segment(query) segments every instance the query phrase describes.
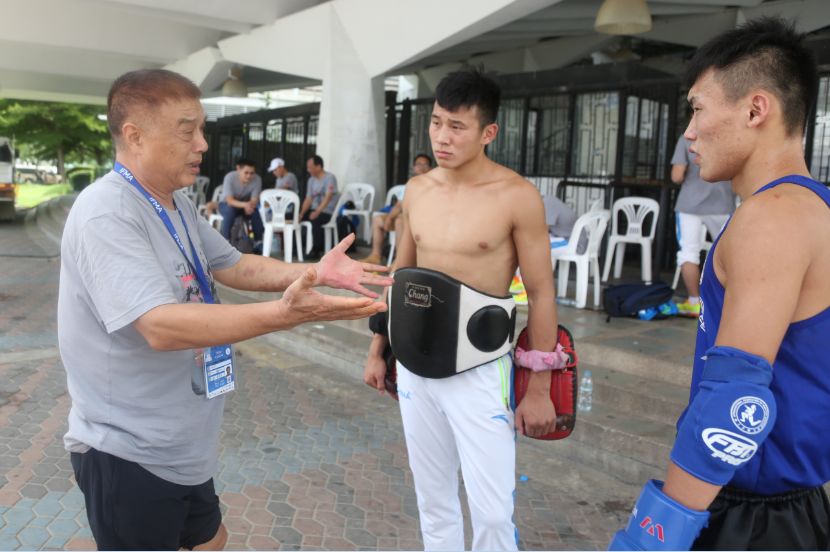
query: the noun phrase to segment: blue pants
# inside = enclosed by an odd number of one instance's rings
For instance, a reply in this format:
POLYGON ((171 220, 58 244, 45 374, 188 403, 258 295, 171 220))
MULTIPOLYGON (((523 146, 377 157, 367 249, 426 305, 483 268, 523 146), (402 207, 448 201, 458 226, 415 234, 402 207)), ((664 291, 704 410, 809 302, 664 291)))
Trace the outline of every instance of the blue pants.
MULTIPOLYGON (((230 232, 234 222, 238 216, 246 216, 244 209, 232 207, 225 202, 221 202, 218 207, 223 219, 220 232, 226 239, 230 240, 230 232)), ((249 216, 251 223, 255 241, 261 241, 264 233, 264 227, 258 210, 256 210, 249 216)))

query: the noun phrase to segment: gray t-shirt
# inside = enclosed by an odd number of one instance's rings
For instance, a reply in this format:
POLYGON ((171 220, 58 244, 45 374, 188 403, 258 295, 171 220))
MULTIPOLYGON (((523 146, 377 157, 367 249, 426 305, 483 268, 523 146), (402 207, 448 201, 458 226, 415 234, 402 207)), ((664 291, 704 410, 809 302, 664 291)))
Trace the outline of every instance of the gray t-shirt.
POLYGON ((237 171, 231 171, 225 175, 223 182, 223 198, 232 197, 239 201, 247 201, 254 197, 259 197, 262 189, 262 180, 260 176, 255 174, 250 182, 246 185, 242 185, 239 175, 237 171))
MULTIPOLYGON (((193 391, 194 350, 163 352, 153 350, 132 323, 143 314, 160 305, 204 302, 194 273, 149 201, 115 172, 109 173, 80 193, 68 217, 61 244, 61 268, 58 307, 58 339, 72 405, 64 441, 67 451, 84 452, 91 447, 140 464, 156 476, 178 484, 195 485, 207 481, 217 471, 218 441, 224 403, 222 396, 209 400, 193 391)), ((241 256, 222 236, 207 224, 181 190, 173 195, 213 288, 213 271, 235 265, 241 256)), ((192 255, 182 221, 175 210, 167 212, 191 259, 192 255)))
MULTIPOLYGON (((579 218, 574 210, 555 196, 543 196, 543 201, 546 223, 548 227, 549 234, 553 237, 564 238, 569 241, 576 221, 579 218)), ((582 253, 587 249, 588 241, 588 232, 583 230, 578 239, 577 248, 577 253, 582 253)))
POLYGON ((675 209, 679 212, 698 215, 717 215, 730 214, 734 211, 736 197, 732 190, 730 182, 723 182, 710 183, 701 179, 699 166, 693 162, 693 157, 689 150, 691 142, 681 135, 678 141, 671 161, 672 165, 686 165, 686 172, 676 204, 675 209))
POLYGON ((335 176, 329 172, 325 172, 321 178, 310 177, 307 184, 306 198, 311 197, 312 201, 310 209, 314 210, 318 208, 326 194, 330 192, 333 194, 329 202, 323 212, 332 215, 338 198, 337 187, 337 182, 335 176))
POLYGON ((546 222, 551 235, 568 239, 573 229, 575 223, 578 218, 574 210, 555 196, 543 196, 543 200, 546 222))
POLYGON ((286 172, 285 176, 276 178, 275 183, 275 189, 283 189, 292 191, 296 193, 299 193, 298 181, 294 173, 290 172, 286 172))

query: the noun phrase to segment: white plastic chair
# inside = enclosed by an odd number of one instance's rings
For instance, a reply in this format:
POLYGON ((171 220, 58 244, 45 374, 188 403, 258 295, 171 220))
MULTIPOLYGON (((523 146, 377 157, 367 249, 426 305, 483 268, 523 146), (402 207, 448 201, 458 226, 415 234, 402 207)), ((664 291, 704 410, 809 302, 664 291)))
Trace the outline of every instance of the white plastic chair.
POLYGON ((197 194, 195 190, 195 183, 194 185, 183 189, 184 194, 188 197, 192 203, 198 207, 199 203, 198 202, 198 198, 197 194))
MULTIPOLYGON (((397 201, 401 201, 404 195, 405 185, 401 184, 402 185, 396 185, 389 189, 387 193, 386 200, 384 205, 391 205, 393 198, 397 198, 397 201)), ((387 263, 387 266, 391 265, 394 255, 396 247, 396 233, 393 229, 388 232, 390 247, 387 263)), ((377 211, 373 213, 373 217, 387 214, 377 211)))
MULTIPOLYGON (((714 243, 711 241, 707 241, 708 231, 706 225, 702 224, 701 226, 700 239, 699 241, 701 245, 700 251, 704 251, 708 253, 714 243)), ((681 273, 681 265, 678 263, 675 273, 672 284, 672 289, 676 289, 678 284, 681 273)))
MULTIPOLYGON (((300 202, 298 194, 289 190, 269 189, 261 192, 259 210, 264 228, 262 250, 263 256, 270 257, 274 234, 283 233, 284 251, 284 260, 288 263, 292 262, 293 247, 295 236, 297 243, 297 256, 299 261, 303 263, 303 242, 300 222, 296 219, 300 208, 300 202), (293 220, 289 221, 286 219, 287 211, 293 206, 293 220)), ((311 241, 311 225, 306 227, 306 240, 311 241)))
POLYGON ((342 212, 343 216, 351 216, 356 215, 363 218, 363 229, 364 241, 371 244, 372 234, 371 224, 372 214, 372 209, 374 204, 375 188, 373 185, 365 183, 352 183, 347 185, 344 190, 343 195, 349 195, 355 206, 355 209, 347 209, 342 212))
MULTIPOLYGON (((217 230, 219 230, 224 217, 218 212, 218 204, 217 207, 217 211, 206 216, 205 207, 204 203, 198 206, 198 213, 208 218, 208 223, 217 230)), ((223 186, 219 186, 214 189, 211 201, 217 203, 221 202, 223 198, 223 186)))
POLYGON ((304 254, 307 255, 310 253, 313 245, 313 227, 311 221, 301 221, 300 224, 305 233, 305 249, 304 254))
POLYGON ((652 248, 660 208, 658 202, 652 199, 641 197, 628 197, 615 200, 612 210, 612 230, 608 243, 602 280, 607 282, 611 269, 611 264, 614 260, 614 278, 620 278, 626 244, 639 244, 641 248, 641 279, 650 283, 652 279, 652 268, 651 264, 652 248), (622 234, 620 230, 620 214, 624 215, 627 221, 626 233, 622 234), (644 233, 644 226, 649 215, 653 215, 648 233, 644 233))
POLYGON ((586 307, 589 272, 593 274, 594 300, 594 306, 598 308, 600 300, 600 276, 598 255, 600 247, 610 216, 609 210, 588 211, 579 217, 575 223, 567 246, 551 249, 551 260, 553 267, 559 262, 558 285, 558 297, 566 296, 568 283, 570 263, 574 263, 576 267, 576 308, 582 308, 586 307), (588 242, 585 252, 578 253, 578 245, 583 231, 587 232, 588 242))
POLYGON ((373 204, 375 190, 373 186, 369 184, 357 183, 347 184, 341 193, 334 208, 333 214, 330 221, 322 226, 324 237, 324 252, 328 252, 340 239, 337 233, 336 222, 337 217, 341 209, 346 202, 350 200, 355 204, 356 209, 344 209, 342 215, 347 216, 356 215, 364 217, 364 233, 370 236, 366 241, 370 242, 371 237, 370 218, 371 208, 373 204))
POLYGON ((194 184, 183 190, 184 192, 191 200, 197 208, 203 205, 206 201, 206 196, 205 192, 209 182, 209 178, 205 176, 197 176, 194 184))
POLYGON ((340 210, 347 200, 345 192, 341 193, 335 205, 332 217, 328 223, 322 225, 324 240, 324 253, 328 252, 338 241, 336 222, 337 214, 340 210))

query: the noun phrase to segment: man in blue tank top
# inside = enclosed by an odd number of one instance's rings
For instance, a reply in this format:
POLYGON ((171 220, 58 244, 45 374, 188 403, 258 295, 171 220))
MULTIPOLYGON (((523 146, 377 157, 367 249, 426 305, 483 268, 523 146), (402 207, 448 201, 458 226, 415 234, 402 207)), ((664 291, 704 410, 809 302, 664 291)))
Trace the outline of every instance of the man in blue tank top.
POLYGON ((714 243, 704 267, 701 285, 702 300, 689 405, 678 422, 678 431, 665 483, 651 480, 643 490, 626 529, 615 534, 611 550, 764 549, 827 550, 830 545, 830 504, 822 487, 830 478, 830 446, 825 421, 830 419, 830 278, 830 194, 825 186, 810 179, 802 145, 805 125, 815 100, 817 77, 815 60, 791 25, 779 19, 761 18, 715 38, 698 50, 688 66, 689 101, 694 113, 685 134, 704 181, 730 181, 743 202, 714 243))

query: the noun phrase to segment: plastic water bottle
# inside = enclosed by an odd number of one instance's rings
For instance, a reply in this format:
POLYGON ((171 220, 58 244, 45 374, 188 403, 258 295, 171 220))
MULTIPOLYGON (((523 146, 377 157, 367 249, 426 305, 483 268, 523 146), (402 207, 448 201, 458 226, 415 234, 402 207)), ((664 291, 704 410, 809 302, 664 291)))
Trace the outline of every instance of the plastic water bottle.
POLYGON ((586 370, 584 373, 579 386, 577 406, 578 411, 583 412, 590 412, 592 409, 592 395, 593 389, 592 374, 590 370, 586 370))

